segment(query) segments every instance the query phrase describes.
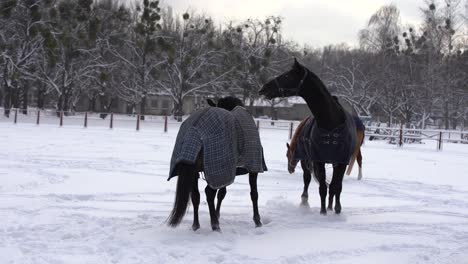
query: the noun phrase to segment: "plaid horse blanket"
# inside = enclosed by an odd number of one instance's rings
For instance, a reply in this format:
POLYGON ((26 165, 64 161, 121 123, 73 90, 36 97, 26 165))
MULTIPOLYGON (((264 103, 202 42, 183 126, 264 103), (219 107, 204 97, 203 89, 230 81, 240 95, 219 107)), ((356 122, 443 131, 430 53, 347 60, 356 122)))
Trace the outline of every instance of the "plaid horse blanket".
POLYGON ((353 153, 357 141, 356 126, 359 126, 363 123, 358 119, 356 120, 355 118, 345 111, 346 119, 344 123, 330 131, 320 128, 316 123, 314 118, 309 118, 302 131, 293 154, 293 160, 305 160, 311 162, 321 162, 337 164, 348 164, 353 153))
POLYGON ((201 169, 204 173, 205 179, 210 187, 217 189, 224 187, 232 183, 236 175, 244 174, 250 172, 263 172, 264 170, 263 152, 257 130, 255 138, 251 130, 252 125, 257 129, 253 119, 245 109, 240 109, 230 112, 224 109, 215 107, 210 107, 193 112, 182 124, 178 134, 172 155, 170 167, 169 179, 178 175, 177 164, 182 163, 195 164, 199 157, 202 158, 203 164, 201 169), (249 115, 249 120, 245 114, 249 115), (247 145, 252 143, 252 147, 247 145), (259 161, 263 163, 259 166, 259 161))
POLYGON ((261 173, 268 170, 264 160, 263 148, 260 139, 258 129, 252 116, 244 107, 238 106, 231 111, 232 114, 239 124, 242 131, 242 136, 240 139, 241 150, 239 154, 236 175, 245 174, 251 172, 261 173))

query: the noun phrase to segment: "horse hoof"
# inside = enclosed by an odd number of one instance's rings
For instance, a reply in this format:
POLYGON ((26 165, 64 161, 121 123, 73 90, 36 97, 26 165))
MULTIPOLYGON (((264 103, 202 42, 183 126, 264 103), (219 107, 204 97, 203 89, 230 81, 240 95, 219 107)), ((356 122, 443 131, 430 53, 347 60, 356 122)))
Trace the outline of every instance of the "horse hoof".
POLYGON ((260 219, 254 219, 255 226, 258 228, 258 227, 262 227, 262 223, 261 223, 260 219))
POLYGON ((336 214, 340 214, 341 212, 341 206, 335 206, 335 212, 336 214))
POLYGON ((221 230, 219 226, 220 225, 212 225, 212 230, 217 232, 221 232, 221 230))
POLYGON ((325 209, 321 209, 320 214, 323 215, 327 215, 327 210, 325 209))
POLYGON ((308 204, 308 196, 303 196, 305 195, 301 196, 301 204, 304 205, 308 204))
POLYGON ((198 224, 193 224, 192 226, 192 230, 195 231, 197 231, 200 227, 200 225, 198 224))
POLYGON ((328 207, 327 208, 328 211, 332 211, 334 209, 330 206, 328 207))

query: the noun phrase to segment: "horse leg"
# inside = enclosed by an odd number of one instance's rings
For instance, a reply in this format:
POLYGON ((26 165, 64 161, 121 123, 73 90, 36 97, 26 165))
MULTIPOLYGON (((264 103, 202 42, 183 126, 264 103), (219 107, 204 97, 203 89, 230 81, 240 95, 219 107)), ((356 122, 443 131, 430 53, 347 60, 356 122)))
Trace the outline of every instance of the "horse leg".
POLYGON ((225 197, 227 192, 226 187, 222 187, 224 188, 219 189, 217 195, 217 199, 216 214, 219 220, 220 214, 220 209, 222 202, 225 197))
POLYGON ((194 209, 194 218, 192 228, 195 231, 199 229, 200 228, 198 211, 200 202, 200 195, 198 187, 198 178, 193 187, 193 189, 191 194, 191 198, 194 209))
POLYGON ((357 156, 357 162, 359 167, 358 180, 361 180, 362 178, 362 154, 360 149, 357 156))
POLYGON ((251 192, 250 193, 251 198, 253 207, 253 220, 257 228, 262 226, 261 219, 259 214, 258 205, 258 198, 257 183, 257 179, 258 173, 249 173, 249 183, 251 192))
POLYGON ((315 162, 313 163, 314 173, 316 177, 319 182, 319 192, 321 199, 321 207, 320 214, 325 215, 327 214, 326 205, 325 207, 327 192, 326 177, 325 168, 325 164, 321 162, 315 162))
MULTIPOLYGON (((332 190, 332 186, 330 183, 329 190, 328 205, 327 210, 332 211, 333 209, 333 202, 334 194, 332 190)), ((332 181, 333 183, 333 178, 332 181)))
POLYGON ((218 218, 216 214, 214 201, 216 194, 217 190, 213 189, 208 185, 207 186, 205 189, 205 192, 209 209, 210 216, 212 229, 214 231, 220 231, 219 222, 218 218))
MULTIPOLYGON (((329 190, 328 205, 327 210, 332 211, 333 209, 333 201, 335 193, 334 192, 335 178, 333 173, 333 177, 331 182, 329 186, 329 190)), ((333 167, 335 168, 335 165, 334 163, 333 167)), ((333 172, 335 172, 335 170, 334 168, 333 172)))
POLYGON ((301 204, 303 205, 307 205, 308 203, 308 191, 309 185, 311 181, 311 172, 308 168, 306 162, 302 161, 301 162, 301 166, 303 171, 303 175, 304 187, 303 192, 301 196, 301 204))
MULTIPOLYGON (((336 215, 341 213, 341 209, 340 196, 342 189, 342 184, 343 178, 346 168, 347 164, 340 164, 333 167, 333 176, 332 180, 330 184, 330 196, 334 196, 335 198, 335 211, 336 215)), ((332 204, 333 200, 331 200, 332 204)), ((329 207, 331 206, 330 204, 329 207)))

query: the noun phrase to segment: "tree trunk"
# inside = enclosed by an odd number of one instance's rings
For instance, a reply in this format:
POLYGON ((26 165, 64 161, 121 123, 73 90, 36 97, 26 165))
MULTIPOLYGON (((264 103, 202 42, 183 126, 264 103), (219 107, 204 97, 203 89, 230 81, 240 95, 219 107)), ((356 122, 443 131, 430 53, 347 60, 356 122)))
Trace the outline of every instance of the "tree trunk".
POLYGON ((408 110, 405 115, 405 126, 406 128, 410 128, 411 120, 412 115, 410 111, 408 110))
POLYGON ((146 95, 142 97, 140 104, 140 120, 145 120, 145 116, 144 115, 146 112, 146 101, 147 97, 146 95))
POLYGON ((96 108, 96 98, 97 96, 93 94, 89 100, 88 111, 93 112, 95 112, 96 108))
POLYGON ((391 111, 389 114, 388 123, 388 127, 391 127, 393 123, 393 114, 391 111))
POLYGON ((29 89, 27 81, 21 88, 20 91, 21 91, 20 95, 20 105, 22 109, 22 113, 25 115, 27 115, 27 109, 29 104, 28 99, 28 93, 29 89))
POLYGON ((446 101, 444 105, 444 116, 445 126, 445 130, 448 130, 449 128, 449 108, 448 101, 446 101))
POLYGON ((182 120, 182 117, 184 113, 183 112, 183 102, 182 98, 179 98, 178 102, 176 101, 174 101, 174 118, 179 122, 183 121, 182 120))
POLYGON ((11 105, 11 88, 7 85, 5 85, 5 89, 4 104, 4 115, 9 118, 10 111, 11 105))
POLYGON ((426 112, 424 111, 422 115, 422 118, 421 129, 425 129, 426 127, 426 112))
POLYGON ((249 101, 249 105, 248 108, 250 112, 251 113, 255 116, 257 116, 257 114, 254 108, 254 99, 251 97, 249 101))
POLYGON ((45 97, 45 93, 44 84, 41 84, 41 85, 37 91, 37 107, 40 109, 44 109, 45 97))
POLYGON ((60 94, 58 99, 57 102, 56 109, 56 113, 57 117, 60 117, 60 112, 63 111, 64 99, 64 95, 62 94, 64 93, 60 94))
POLYGON ((63 107, 64 115, 69 115, 70 109, 71 111, 71 88, 69 87, 68 86, 65 90, 64 96, 63 99, 63 107))
POLYGON ((106 100, 105 95, 100 94, 98 95, 100 108, 99 109, 100 114, 100 118, 105 119, 107 117, 107 113, 106 100))
POLYGON ((12 95, 11 99, 13 108, 20 108, 19 95, 19 89, 16 87, 10 90, 13 92, 11 93, 12 95))
POLYGON ((458 119, 456 118, 452 118, 451 125, 452 125, 452 129, 455 130, 457 129, 458 121, 458 119))
POLYGON ((278 120, 277 111, 277 110, 274 105, 275 104, 272 104, 270 109, 271 117, 272 120, 278 120))

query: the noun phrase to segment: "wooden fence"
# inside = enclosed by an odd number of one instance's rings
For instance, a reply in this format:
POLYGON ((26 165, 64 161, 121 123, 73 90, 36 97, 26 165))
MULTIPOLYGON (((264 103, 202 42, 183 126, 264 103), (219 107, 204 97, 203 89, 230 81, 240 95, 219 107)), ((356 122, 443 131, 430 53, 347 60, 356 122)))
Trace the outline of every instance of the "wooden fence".
MULTIPOLYGON (((168 132, 170 126, 179 126, 182 119, 165 116, 144 115, 144 118, 140 115, 105 113, 75 112, 67 112, 51 110, 46 110, 28 109, 27 111, 12 108, 8 118, 2 114, 0 118, 0 123, 11 122, 14 124, 20 123, 51 124, 56 124, 61 127, 67 125, 80 125, 86 128, 91 125, 94 126, 107 127, 110 129, 117 127, 134 127, 137 132, 145 126, 148 128, 162 127, 163 132, 168 132)), ((388 127, 366 126, 366 133, 367 140, 386 140, 392 144, 396 144, 401 147, 406 144, 420 143, 424 140, 432 140, 437 141, 437 149, 442 151, 443 143, 446 142, 468 144, 468 131, 421 129, 409 129, 402 126, 398 127, 388 127)), ((261 119, 255 119, 258 130, 269 129, 282 130, 287 131, 288 138, 291 139, 297 126, 299 125, 300 121, 292 121, 261 119)), ((3 114, 4 109, 0 108, 3 114)))

